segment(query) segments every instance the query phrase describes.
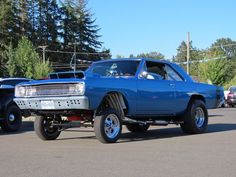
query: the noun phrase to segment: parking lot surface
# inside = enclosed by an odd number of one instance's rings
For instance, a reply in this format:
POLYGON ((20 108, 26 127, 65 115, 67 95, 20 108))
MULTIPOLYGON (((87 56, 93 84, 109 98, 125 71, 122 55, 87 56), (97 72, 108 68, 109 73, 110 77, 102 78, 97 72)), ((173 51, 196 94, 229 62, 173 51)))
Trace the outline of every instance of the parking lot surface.
POLYGON ((146 133, 129 133, 124 126, 121 139, 116 144, 102 144, 96 139, 92 128, 72 129, 69 131, 62 132, 58 139, 53 141, 42 141, 34 134, 32 121, 24 121, 22 131, 14 134, 9 134, 3 133, 0 129, 0 177, 62 177, 147 177, 236 177, 236 108, 222 108, 215 110, 209 110, 209 125, 206 133, 198 135, 184 135, 179 126, 170 126, 164 127, 154 126, 146 133))

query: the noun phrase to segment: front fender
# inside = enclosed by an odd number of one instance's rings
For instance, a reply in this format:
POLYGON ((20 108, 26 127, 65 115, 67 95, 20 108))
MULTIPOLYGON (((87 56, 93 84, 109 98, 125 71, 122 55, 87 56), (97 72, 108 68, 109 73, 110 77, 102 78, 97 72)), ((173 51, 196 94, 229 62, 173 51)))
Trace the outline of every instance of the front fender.
POLYGON ((89 99, 89 108, 92 110, 96 110, 100 105, 106 95, 111 92, 117 92, 123 95, 129 107, 129 113, 132 114, 136 112, 136 106, 137 92, 136 79, 134 78, 91 78, 86 80, 86 89, 85 94, 89 99))

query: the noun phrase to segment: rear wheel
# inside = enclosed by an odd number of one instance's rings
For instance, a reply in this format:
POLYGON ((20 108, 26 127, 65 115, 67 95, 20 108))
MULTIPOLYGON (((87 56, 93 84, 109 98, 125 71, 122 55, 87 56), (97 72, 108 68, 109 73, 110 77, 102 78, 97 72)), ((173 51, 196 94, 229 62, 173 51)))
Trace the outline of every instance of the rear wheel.
POLYGON ((103 111, 100 116, 96 116, 94 120, 94 128, 95 134, 98 140, 103 143, 115 143, 120 137, 122 129, 122 124, 121 119, 119 115, 115 110, 111 109, 106 109, 108 110, 103 111))
POLYGON ((1 122, 1 126, 3 130, 4 131, 8 132, 12 132, 16 131, 20 129, 22 124, 22 115, 20 109, 15 105, 10 105, 7 109, 6 111, 4 120, 1 122))
POLYGON ((52 125, 53 121, 61 121, 61 118, 57 118, 57 120, 56 120, 53 118, 45 116, 37 116, 35 119, 34 123, 34 127, 36 134, 40 139, 45 140, 54 140, 60 135, 61 131, 59 131, 59 127, 58 126, 54 126, 52 125))
POLYGON ((207 110, 203 101, 199 100, 194 100, 189 103, 189 104, 186 112, 184 116, 184 123, 180 125, 184 133, 195 134, 202 133, 206 130, 208 122, 208 114, 207 110))
POLYGON ((127 127, 127 129, 132 132, 146 132, 150 126, 150 124, 129 124, 125 126, 127 127))

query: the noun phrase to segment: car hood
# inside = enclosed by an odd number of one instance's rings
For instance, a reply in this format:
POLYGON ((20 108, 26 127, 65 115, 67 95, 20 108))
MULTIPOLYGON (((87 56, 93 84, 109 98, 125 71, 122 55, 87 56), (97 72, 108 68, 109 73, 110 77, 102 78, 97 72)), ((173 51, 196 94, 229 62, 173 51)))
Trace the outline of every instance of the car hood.
POLYGON ((65 79, 55 79, 41 80, 37 80, 29 82, 25 82, 18 84, 18 86, 20 85, 24 86, 31 85, 44 85, 53 84, 68 83, 74 83, 83 82, 86 80, 84 79, 71 78, 67 78, 65 79))

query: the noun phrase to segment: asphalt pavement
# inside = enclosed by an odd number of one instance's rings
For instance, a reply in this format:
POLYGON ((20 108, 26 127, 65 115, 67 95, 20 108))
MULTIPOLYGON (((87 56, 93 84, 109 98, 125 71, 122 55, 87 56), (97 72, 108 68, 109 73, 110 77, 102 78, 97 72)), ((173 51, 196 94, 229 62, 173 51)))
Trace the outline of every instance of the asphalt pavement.
POLYGON ((41 141, 35 134, 33 130, 33 122, 30 120, 24 121, 22 131, 12 134, 3 133, 0 129, 0 177, 236 177, 236 108, 221 108, 209 111, 209 125, 206 133, 198 135, 184 135, 179 126, 170 126, 164 127, 154 126, 146 133, 129 133, 124 126, 122 136, 118 142, 114 144, 102 144, 96 139, 92 128, 73 129, 63 132, 57 140, 51 141, 41 141))

